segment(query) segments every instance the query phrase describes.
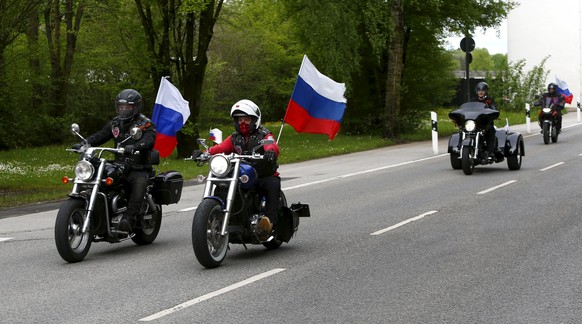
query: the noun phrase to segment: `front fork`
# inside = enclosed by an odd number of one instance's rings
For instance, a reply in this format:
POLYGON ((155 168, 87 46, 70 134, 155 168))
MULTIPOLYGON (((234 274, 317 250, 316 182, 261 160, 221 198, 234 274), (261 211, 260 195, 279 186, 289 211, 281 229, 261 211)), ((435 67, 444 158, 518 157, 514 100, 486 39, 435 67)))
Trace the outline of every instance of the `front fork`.
MULTIPOLYGON (((86 209, 86 217, 82 229, 82 233, 85 234, 89 227, 91 219, 92 213, 93 213, 96 199, 99 192, 99 188, 101 180, 101 176, 103 173, 105 162, 103 159, 100 164, 94 181, 92 190, 88 205, 86 209)), ((72 191, 76 191, 77 187, 76 183, 72 191)))
POLYGON ((463 156, 463 150, 468 146, 472 146, 474 149, 473 155, 471 157, 472 159, 476 159, 479 153, 479 145, 476 144, 480 142, 479 141, 482 133, 478 132, 476 133, 474 139, 470 135, 466 135, 468 134, 464 132, 463 131, 461 139, 461 143, 460 156, 463 156))
POLYGON ((240 171, 239 167, 240 163, 240 160, 232 161, 234 164, 232 177, 226 178, 217 178, 210 173, 205 187, 204 194, 204 198, 210 197, 212 194, 212 187, 214 184, 214 182, 229 182, 229 187, 226 199, 226 205, 223 210, 224 216, 224 220, 222 226, 220 235, 224 236, 227 235, 227 229, 229 221, 231 214, 232 207, 239 178, 240 171))

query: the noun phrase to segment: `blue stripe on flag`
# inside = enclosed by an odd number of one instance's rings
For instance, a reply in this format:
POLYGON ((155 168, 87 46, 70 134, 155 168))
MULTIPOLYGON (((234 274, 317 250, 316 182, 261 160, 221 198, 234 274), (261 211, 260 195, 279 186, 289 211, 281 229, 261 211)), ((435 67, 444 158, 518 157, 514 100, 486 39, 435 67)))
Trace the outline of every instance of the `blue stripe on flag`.
POLYGON ((154 106, 154 114, 152 118, 157 128, 157 132, 165 135, 172 136, 176 136, 176 134, 182 127, 184 123, 182 113, 172 109, 166 107, 160 104, 156 103, 154 106))
POLYGON ((336 121, 341 122, 344 111, 346 107, 346 103, 342 103, 334 101, 322 96, 318 93, 298 75, 297 81, 292 96, 292 100, 306 110, 311 117, 336 121))

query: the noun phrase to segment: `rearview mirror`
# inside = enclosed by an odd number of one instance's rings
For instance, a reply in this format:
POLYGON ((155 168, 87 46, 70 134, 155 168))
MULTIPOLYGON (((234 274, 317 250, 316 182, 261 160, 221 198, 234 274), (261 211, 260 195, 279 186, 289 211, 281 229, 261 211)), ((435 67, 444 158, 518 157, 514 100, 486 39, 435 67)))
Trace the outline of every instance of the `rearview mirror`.
POLYGON ((74 122, 71 126, 71 132, 75 135, 77 135, 79 133, 80 129, 79 125, 75 123, 74 122))
POLYGON ((141 138, 143 134, 143 132, 140 127, 135 127, 131 129, 130 134, 133 139, 137 139, 136 140, 141 138))

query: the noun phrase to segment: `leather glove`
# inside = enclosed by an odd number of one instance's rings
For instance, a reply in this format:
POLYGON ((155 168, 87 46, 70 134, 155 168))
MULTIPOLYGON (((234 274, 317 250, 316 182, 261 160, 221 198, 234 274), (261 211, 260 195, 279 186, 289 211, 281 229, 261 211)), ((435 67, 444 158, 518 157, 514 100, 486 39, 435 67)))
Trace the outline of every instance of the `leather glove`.
POLYGON ((80 150, 83 146, 84 145, 80 143, 77 143, 73 144, 71 148, 75 150, 80 150))
POLYGON ((271 150, 267 150, 266 152, 265 150, 264 156, 263 154, 265 160, 269 162, 274 162, 276 158, 276 154, 275 151, 271 150))
POLYGON ((133 154, 135 150, 135 146, 131 144, 127 144, 129 145, 125 145, 124 148, 125 149, 124 154, 129 155, 133 154))
POLYGON ((202 151, 200 150, 194 150, 192 153, 192 154, 191 158, 195 160, 199 158, 202 154, 202 151))

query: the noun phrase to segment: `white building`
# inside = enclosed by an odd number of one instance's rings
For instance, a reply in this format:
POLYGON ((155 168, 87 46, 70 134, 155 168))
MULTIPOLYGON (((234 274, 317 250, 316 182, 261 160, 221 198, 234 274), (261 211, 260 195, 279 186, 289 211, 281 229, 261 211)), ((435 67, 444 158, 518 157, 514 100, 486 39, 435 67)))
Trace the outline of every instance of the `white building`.
POLYGON ((547 83, 554 82, 556 76, 567 83, 570 91, 574 95, 573 106, 582 95, 582 8, 581 0, 562 0, 558 1, 546 0, 521 0, 519 6, 509 13, 507 21, 507 40, 508 44, 507 51, 509 62, 515 62, 521 59, 526 59, 526 72, 536 65, 539 65, 544 57, 549 56, 544 68, 549 71, 547 83))

